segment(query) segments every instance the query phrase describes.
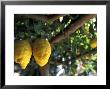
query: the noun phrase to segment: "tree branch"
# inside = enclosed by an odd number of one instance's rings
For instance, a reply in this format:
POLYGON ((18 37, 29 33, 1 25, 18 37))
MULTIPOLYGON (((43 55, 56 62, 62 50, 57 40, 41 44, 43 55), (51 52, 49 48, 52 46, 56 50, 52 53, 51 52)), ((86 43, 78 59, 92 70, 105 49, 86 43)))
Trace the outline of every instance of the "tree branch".
POLYGON ((60 18, 61 17, 65 16, 67 14, 59 14, 55 15, 49 15, 47 16, 49 21, 53 22, 54 21, 60 18))
POLYGON ((69 26, 71 27, 69 27, 62 32, 62 31, 56 35, 56 36, 52 38, 50 42, 52 43, 50 44, 54 44, 59 42, 64 39, 68 36, 73 33, 79 28, 86 22, 96 16, 96 14, 87 14, 89 15, 85 15, 80 18, 76 21, 69 26))
MULTIPOLYGON (((93 49, 88 52, 86 52, 82 54, 76 56, 75 59, 80 59, 78 58, 85 57, 83 58, 87 57, 91 57, 91 54, 95 53, 97 50, 98 49, 93 49)), ((58 64, 59 64, 63 63, 60 61, 55 62, 58 64)), ((54 61, 50 61, 50 64, 54 64, 54 61)), ((67 59, 67 61, 68 61, 68 60, 67 59)))
POLYGON ((30 18, 34 20, 35 21, 36 20, 40 20, 45 22, 49 21, 52 22, 58 19, 60 19, 58 18, 66 15, 67 14, 63 14, 49 15, 42 15, 38 14, 40 15, 36 14, 38 15, 34 14, 16 14, 15 16, 15 20, 21 19, 25 19, 30 18))
POLYGON ((78 59, 82 57, 91 56, 91 54, 97 51, 96 47, 95 49, 92 50, 88 52, 86 52, 82 54, 76 56, 75 58, 78 59))

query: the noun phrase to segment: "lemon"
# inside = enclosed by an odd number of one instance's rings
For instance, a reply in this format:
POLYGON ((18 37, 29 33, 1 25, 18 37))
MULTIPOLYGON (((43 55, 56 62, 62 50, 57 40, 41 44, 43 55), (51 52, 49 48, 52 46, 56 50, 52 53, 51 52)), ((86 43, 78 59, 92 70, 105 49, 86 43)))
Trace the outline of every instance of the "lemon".
POLYGON ((28 64, 30 61, 30 60, 32 53, 32 49, 30 44, 28 40, 17 40, 16 42, 15 40, 14 51, 14 59, 15 63, 21 64, 20 65, 22 69, 25 69, 28 64))
POLYGON ((42 67, 48 63, 49 58, 51 54, 51 47, 49 42, 47 41, 49 40, 43 39, 39 39, 35 40, 35 42, 33 44, 33 55, 37 64, 41 67, 42 67))
POLYGON ((97 39, 93 39, 93 41, 92 39, 90 45, 91 47, 92 48, 96 48, 97 46, 97 39))

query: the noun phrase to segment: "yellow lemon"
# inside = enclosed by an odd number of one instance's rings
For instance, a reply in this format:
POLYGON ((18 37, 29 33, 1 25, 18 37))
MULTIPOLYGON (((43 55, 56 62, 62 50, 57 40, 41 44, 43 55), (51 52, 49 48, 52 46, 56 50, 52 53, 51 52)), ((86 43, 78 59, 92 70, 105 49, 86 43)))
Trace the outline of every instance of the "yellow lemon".
POLYGON ((30 61, 30 60, 32 53, 32 49, 30 44, 28 40, 17 40, 16 42, 15 40, 14 51, 14 59, 15 63, 21 64, 20 65, 22 69, 25 69, 28 64, 30 61))
POLYGON ((93 39, 90 44, 91 48, 96 48, 97 46, 97 39, 93 39))
POLYGON ((43 39, 39 39, 35 40, 35 42, 33 44, 33 55, 37 64, 41 67, 47 64, 50 56, 51 54, 51 47, 49 42, 47 41, 49 40, 43 39))

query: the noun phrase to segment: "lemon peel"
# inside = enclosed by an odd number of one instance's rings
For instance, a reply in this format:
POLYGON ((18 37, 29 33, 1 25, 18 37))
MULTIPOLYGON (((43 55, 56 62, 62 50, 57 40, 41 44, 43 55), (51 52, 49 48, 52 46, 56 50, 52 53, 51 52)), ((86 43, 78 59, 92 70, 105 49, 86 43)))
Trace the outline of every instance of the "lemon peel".
POLYGON ((90 41, 92 42, 90 44, 91 48, 96 48, 97 46, 97 41, 98 40, 94 39, 90 41))
POLYGON ((30 61, 30 60, 32 53, 32 49, 30 44, 28 40, 17 40, 16 42, 15 40, 14 51, 14 59, 15 63, 21 64, 20 65, 22 69, 25 69, 28 64, 30 61))
POLYGON ((37 64, 41 67, 42 67, 48 63, 49 58, 51 54, 51 47, 49 42, 47 41, 49 40, 43 39, 39 39, 35 40, 35 42, 33 44, 33 55, 37 64))

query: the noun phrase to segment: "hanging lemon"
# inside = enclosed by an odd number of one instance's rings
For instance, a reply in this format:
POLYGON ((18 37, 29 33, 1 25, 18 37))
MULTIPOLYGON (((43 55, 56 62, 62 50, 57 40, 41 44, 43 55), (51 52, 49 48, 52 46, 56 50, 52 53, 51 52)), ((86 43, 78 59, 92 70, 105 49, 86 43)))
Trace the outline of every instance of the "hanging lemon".
POLYGON ((93 39, 90 44, 91 48, 96 48, 97 46, 97 39, 93 39))
POLYGON ((35 42, 33 44, 33 55, 37 64, 41 67, 47 64, 51 53, 51 47, 49 42, 47 41, 49 40, 43 39, 39 39, 35 40, 35 42))
POLYGON ((31 46, 28 40, 17 40, 16 42, 15 40, 14 51, 14 59, 15 63, 21 64, 20 65, 22 69, 25 69, 29 62, 30 62, 31 54, 32 56, 32 51, 31 46))

